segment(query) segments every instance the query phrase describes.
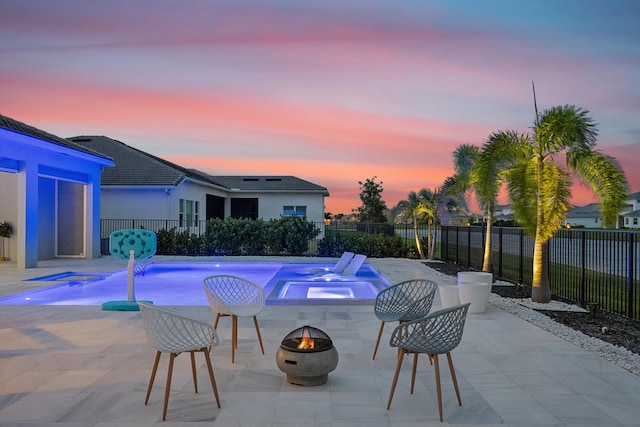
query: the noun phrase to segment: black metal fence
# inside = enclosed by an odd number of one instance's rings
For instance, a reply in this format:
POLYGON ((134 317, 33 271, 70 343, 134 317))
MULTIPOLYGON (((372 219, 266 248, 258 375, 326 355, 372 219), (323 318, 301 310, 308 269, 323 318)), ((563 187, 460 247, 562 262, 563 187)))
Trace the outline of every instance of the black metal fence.
MULTIPOLYGON (((620 314, 633 319, 640 319, 640 233, 629 231, 586 230, 562 229, 550 240, 548 248, 549 276, 553 295, 584 306, 597 304, 600 309, 620 314)), ((502 227, 493 227, 491 248, 493 261, 492 270, 497 277, 522 284, 532 284, 533 238, 529 237, 522 228, 502 227)), ((441 258, 462 264, 478 270, 482 268, 486 229, 482 227, 443 226, 441 233, 441 258)))

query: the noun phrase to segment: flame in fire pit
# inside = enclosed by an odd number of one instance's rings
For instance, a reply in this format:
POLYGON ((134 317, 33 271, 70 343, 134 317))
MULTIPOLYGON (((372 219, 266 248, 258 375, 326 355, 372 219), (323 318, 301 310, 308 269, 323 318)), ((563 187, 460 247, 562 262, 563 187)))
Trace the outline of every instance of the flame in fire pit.
POLYGON ((315 348, 315 343, 314 339, 311 338, 309 329, 308 328, 304 328, 302 332, 301 342, 298 344, 297 349, 309 350, 315 348))

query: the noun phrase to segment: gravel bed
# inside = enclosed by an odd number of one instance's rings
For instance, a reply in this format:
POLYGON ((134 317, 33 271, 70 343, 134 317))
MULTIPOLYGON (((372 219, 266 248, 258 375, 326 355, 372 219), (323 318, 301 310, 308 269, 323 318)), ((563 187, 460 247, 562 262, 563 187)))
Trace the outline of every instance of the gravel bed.
MULTIPOLYGON (((600 339, 590 336, 557 322, 535 309, 536 303, 528 302, 519 298, 505 298, 491 292, 489 300, 489 304, 506 311, 598 356, 640 377, 640 355, 634 353, 625 348, 613 345, 600 339)), ((443 284, 457 284, 457 278, 443 273, 422 263, 426 272, 436 281, 443 284)), ((543 305, 537 309, 551 310, 584 311, 581 307, 554 301, 548 305, 543 305)))

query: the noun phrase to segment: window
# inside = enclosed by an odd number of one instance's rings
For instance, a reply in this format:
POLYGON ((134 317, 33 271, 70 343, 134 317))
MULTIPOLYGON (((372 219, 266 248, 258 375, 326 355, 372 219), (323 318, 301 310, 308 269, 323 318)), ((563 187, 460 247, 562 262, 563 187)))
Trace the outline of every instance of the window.
POLYGON ((179 227, 192 227, 196 225, 199 218, 199 202, 191 200, 179 199, 179 227))
POLYGON ((301 217, 306 217, 306 213, 307 207, 305 206, 284 206, 283 209, 283 216, 288 217, 294 216, 301 217))
POLYGON ((231 213, 231 217, 233 218, 258 219, 258 198, 233 198, 230 202, 231 213))
POLYGON ((638 218, 633 218, 633 223, 634 225, 638 225, 638 218))

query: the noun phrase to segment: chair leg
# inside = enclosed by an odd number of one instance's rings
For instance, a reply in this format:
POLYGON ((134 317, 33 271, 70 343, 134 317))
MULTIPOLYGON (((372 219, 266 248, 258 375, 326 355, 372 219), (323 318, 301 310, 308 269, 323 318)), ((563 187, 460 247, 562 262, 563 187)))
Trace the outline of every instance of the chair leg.
POLYGON ((412 374, 411 385, 410 394, 413 394, 414 392, 415 379, 417 370, 418 357, 419 353, 414 353, 414 358, 412 370, 412 374))
POLYGON ((216 315, 216 318, 214 322, 214 329, 217 329, 218 323, 221 316, 220 312, 219 314, 218 312, 216 315))
POLYGON ((235 357, 235 350, 237 347, 237 316, 232 314, 232 363, 234 363, 235 357))
POLYGON ((198 393, 197 376, 196 371, 195 356, 194 351, 190 351, 191 365, 192 369, 192 373, 194 384, 194 389, 195 393, 198 393))
POLYGON ((171 384, 172 375, 174 360, 177 355, 175 353, 171 353, 170 355, 168 371, 166 383, 164 402, 163 413, 162 421, 166 420, 166 414, 167 410, 171 384))
POLYGON ((253 316, 253 319, 257 334, 257 335, 262 353, 263 355, 265 354, 264 351, 261 335, 258 323, 257 318, 256 316, 253 316))
POLYGON ((375 360, 375 359, 379 345, 383 331, 385 323, 386 322, 382 321, 380 326, 379 331, 377 338, 376 344, 375 345, 372 359, 375 360))
POLYGON ((150 394, 152 389, 156 374, 161 354, 161 352, 157 351, 149 383, 145 401, 145 405, 147 405, 149 400, 150 394))
POLYGON ((436 388, 438 405, 440 420, 440 422, 443 422, 442 396, 441 390, 441 386, 439 366, 439 359, 437 354, 433 354, 432 357, 434 367, 436 384, 436 388))
POLYGON ((458 386, 457 379, 454 368, 452 358, 450 352, 446 352, 447 357, 449 366, 453 384, 456 393, 459 406, 462 406, 461 398, 458 386))
POLYGON ((404 356, 404 352, 403 350, 399 348, 398 351, 396 368, 392 385, 390 392, 388 401, 387 410, 389 410, 392 402, 392 400, 395 390, 401 367, 404 356))
POLYGON ((209 375, 213 390, 217 405, 218 409, 219 408, 221 407, 216 383, 212 366, 208 349, 203 349, 200 351, 203 351, 207 365, 209 373, 209 375))

